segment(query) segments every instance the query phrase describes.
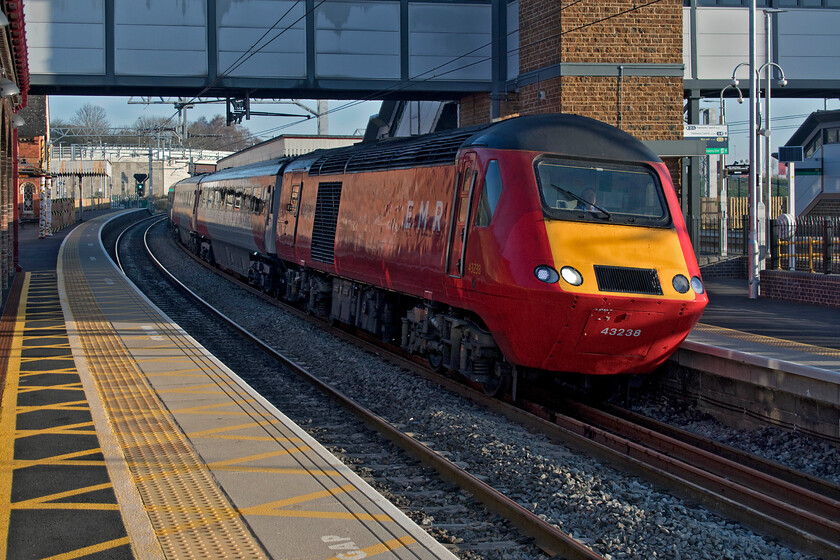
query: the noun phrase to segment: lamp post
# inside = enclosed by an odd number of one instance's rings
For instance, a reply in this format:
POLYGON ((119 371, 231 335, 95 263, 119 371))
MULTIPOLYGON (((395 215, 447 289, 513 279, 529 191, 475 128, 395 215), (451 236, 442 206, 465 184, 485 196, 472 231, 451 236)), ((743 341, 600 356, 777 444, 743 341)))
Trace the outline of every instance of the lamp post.
POLYGON ((765 92, 764 129, 765 159, 765 175, 767 179, 767 191, 765 213, 766 224, 770 224, 772 201, 772 190, 771 133, 771 80, 773 72, 773 67, 777 67, 783 76, 779 82, 780 87, 784 87, 788 83, 784 77, 784 72, 780 66, 772 61, 772 15, 788 11, 783 9, 768 8, 763 10, 765 22, 766 52, 766 62, 758 71, 760 75, 762 69, 767 67, 765 92))
POLYGON ((756 165, 756 111, 757 89, 756 56, 756 35, 755 22, 756 0, 751 0, 749 8, 749 59, 750 77, 749 136, 749 214, 750 224, 748 254, 749 263, 748 278, 748 294, 750 299, 757 299, 759 294, 759 249, 757 236, 758 220, 758 211, 756 193, 757 182, 756 165))
MULTIPOLYGON (((720 224, 720 248, 721 256, 726 256, 728 251, 728 177, 726 177, 726 154, 722 153, 720 157, 721 172, 720 173, 721 178, 719 192, 719 205, 721 217, 720 224)), ((738 93, 738 104, 743 103, 743 97, 742 92, 738 86, 730 84, 721 90, 720 95, 720 102, 719 125, 726 125, 724 94, 727 89, 734 88, 738 93)))
MULTIPOLYGON (((736 78, 737 71, 742 65, 750 64, 750 74, 749 165, 749 216, 750 222, 748 248, 748 286, 750 299, 756 299, 759 294, 760 247, 759 242, 759 213, 764 219, 767 211, 759 205, 762 193, 757 152, 757 134, 769 134, 769 122, 766 129, 761 131, 757 130, 758 86, 760 72, 766 68, 773 67, 778 68, 782 75, 778 83, 781 88, 787 85, 783 69, 777 64, 773 62, 768 62, 756 69, 755 34, 755 0, 751 0, 750 7, 750 62, 746 63, 739 63, 733 71, 731 85, 736 86, 740 83, 736 78)), ((767 158, 770 158, 768 149, 767 158)))
POLYGON ((756 299, 758 295, 759 273, 758 218, 758 204, 756 188, 757 184, 756 149, 756 137, 757 75, 755 45, 755 16, 756 0, 751 0, 749 11, 749 62, 739 63, 733 71, 731 85, 738 86, 739 82, 736 77, 737 70, 742 66, 749 65, 750 69, 749 104, 749 181, 748 185, 749 207, 748 258, 748 293, 750 299, 756 299))

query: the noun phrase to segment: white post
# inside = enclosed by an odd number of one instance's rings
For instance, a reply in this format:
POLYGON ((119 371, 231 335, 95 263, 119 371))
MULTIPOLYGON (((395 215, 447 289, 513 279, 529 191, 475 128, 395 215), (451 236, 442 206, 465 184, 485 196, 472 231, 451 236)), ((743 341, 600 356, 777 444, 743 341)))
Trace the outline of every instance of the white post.
MULTIPOLYGON (((151 198, 153 183, 153 177, 152 179, 153 171, 153 147, 150 145, 148 153, 149 167, 149 172, 147 188, 145 194, 148 202, 151 198)), ((150 213, 153 212, 152 208, 146 206, 150 213)))
MULTIPOLYGON (((765 131, 764 141, 765 147, 765 173, 767 181, 767 195, 765 199, 765 209, 764 218, 768 236, 771 225, 772 191, 771 156, 771 79, 773 71, 772 60, 772 47, 771 38, 772 30, 771 13, 765 11, 766 57, 767 66, 766 73, 765 108, 765 123, 764 127, 765 131)), ((770 256, 771 247, 766 238, 764 242, 767 247, 767 256, 770 256)))
MULTIPOLYGON (((728 249, 728 226, 727 222, 728 206, 728 175, 726 171, 726 154, 721 152, 720 159, 720 173, 719 206, 721 219, 720 220, 720 241, 719 245, 721 256, 726 258, 728 249)), ((726 125, 725 110, 725 103, 723 99, 723 91, 721 93, 720 116, 719 120, 721 125, 726 125)))
POLYGON ((787 165, 787 175, 789 195, 788 196, 788 213, 792 216, 793 220, 792 230, 790 233, 790 263, 789 261, 790 270, 795 271, 796 269, 796 259, 795 255, 796 251, 795 238, 795 231, 797 216, 795 202, 795 163, 790 161, 787 165))
POLYGON ((324 136, 329 134, 329 126, 328 105, 328 100, 317 100, 316 108, 317 114, 316 120, 317 122, 317 132, 319 136, 324 136))
POLYGON ((757 299, 759 295, 759 284, 760 280, 759 271, 758 218, 757 192, 756 121, 757 82, 756 69, 756 37, 755 20, 756 0, 751 0, 749 10, 749 56, 750 78, 749 157, 749 217, 750 221, 748 255, 748 287, 750 299, 757 299))

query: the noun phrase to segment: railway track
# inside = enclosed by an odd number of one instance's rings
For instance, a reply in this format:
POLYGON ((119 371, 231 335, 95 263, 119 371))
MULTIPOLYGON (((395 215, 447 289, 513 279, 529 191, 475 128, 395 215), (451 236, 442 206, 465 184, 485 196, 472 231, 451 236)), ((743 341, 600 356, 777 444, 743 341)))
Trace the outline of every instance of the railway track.
MULTIPOLYGON (((696 437, 665 426, 659 426, 654 430, 650 421, 618 411, 610 414, 575 403, 566 402, 549 405, 523 401, 520 407, 490 399, 483 394, 438 375, 401 356, 391 355, 388 359, 399 363, 442 385, 553 439, 614 464, 625 470, 644 477, 676 494, 704 504, 759 531, 789 543, 797 549, 825 558, 840 557, 837 523, 839 488, 822 481, 696 437), (691 439, 691 445, 683 445, 691 439)), ((423 446, 415 452, 436 458, 435 452, 423 446)), ((382 348, 371 348, 371 352, 383 353, 382 348)), ((549 545, 546 550, 557 551, 549 545)))
MULTIPOLYGON (((602 556, 527 510, 433 450, 404 431, 389 423, 310 372, 306 366, 294 357, 282 354, 217 310, 166 272, 165 267, 154 259, 146 243, 149 256, 182 296, 177 298, 158 281, 150 281, 148 275, 140 274, 144 279, 144 292, 169 315, 184 326, 189 325, 189 332, 199 340, 209 340, 214 349, 234 345, 239 350, 234 354, 243 355, 243 348, 239 341, 247 340, 249 344, 258 346, 263 353, 302 379, 348 411, 366 425, 422 463, 434 469, 445 480, 470 494, 488 509, 518 529, 525 538, 505 538, 495 543, 491 540, 477 543, 459 543, 458 549, 508 549, 521 553, 523 558, 533 557, 534 552, 528 552, 529 540, 547 555, 564 557, 573 560, 604 560, 602 556), (183 301, 183 294, 196 301, 200 301, 204 309, 199 310, 183 301), (194 332, 194 325, 203 325, 204 334, 194 332), (231 329, 236 331, 236 343, 228 333, 231 329)), ((339 441, 342 449, 338 454, 362 465, 382 462, 384 456, 391 455, 393 451, 382 452, 381 447, 374 451, 363 450, 369 443, 361 444, 358 440, 359 426, 343 427, 336 424, 334 406, 325 413, 324 426, 314 430, 322 436, 327 432, 346 434, 346 441, 339 441)), ((240 374, 245 369, 253 369, 253 364, 237 364, 235 356, 218 356, 240 374)), ((401 478, 410 481, 427 476, 413 473, 394 474, 393 462, 388 464, 389 478, 401 478)), ((130 278, 138 276, 137 264, 126 263, 125 268, 130 278)), ((126 258, 125 253, 117 252, 121 263, 138 260, 136 255, 126 258)), ((282 402, 277 405, 287 413, 292 403, 282 402)), ((305 416, 311 416, 311 407, 314 397, 309 396, 306 402, 310 403, 305 416)), ((295 391, 295 406, 301 407, 300 393, 295 391)), ((258 366, 261 371, 276 370, 276 366, 258 366)), ((253 362, 254 352, 244 352, 250 356, 253 362)), ((277 400, 268 394, 271 401, 277 400)))

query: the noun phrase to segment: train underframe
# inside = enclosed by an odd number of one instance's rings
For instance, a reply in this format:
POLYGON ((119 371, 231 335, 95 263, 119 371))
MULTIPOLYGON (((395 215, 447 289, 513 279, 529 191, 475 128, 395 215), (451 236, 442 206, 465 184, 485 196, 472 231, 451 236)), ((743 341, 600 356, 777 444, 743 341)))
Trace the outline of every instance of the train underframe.
MULTIPOLYGON (((251 286, 270 296, 302 307, 308 313, 332 323, 342 323, 374 335, 385 342, 397 345, 409 353, 426 357, 431 367, 438 371, 456 373, 480 385, 488 395, 496 396, 504 393, 510 385, 515 368, 505 360, 489 331, 469 312, 436 302, 409 296, 345 278, 335 276, 259 253, 255 252, 249 254, 250 264, 247 273, 243 275, 251 286)), ((209 238, 193 235, 190 241, 190 250, 203 260, 215 265, 213 248, 209 238)))

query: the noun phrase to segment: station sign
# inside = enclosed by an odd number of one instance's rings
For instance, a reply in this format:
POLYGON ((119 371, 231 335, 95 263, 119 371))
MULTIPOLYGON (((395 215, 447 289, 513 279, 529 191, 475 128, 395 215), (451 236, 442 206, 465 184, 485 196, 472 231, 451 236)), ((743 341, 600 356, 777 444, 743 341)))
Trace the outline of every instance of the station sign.
POLYGON ((725 166, 725 172, 726 176, 742 176, 749 175, 750 166, 746 164, 733 164, 725 166))
POLYGON ((706 140, 706 155, 728 154, 728 125, 714 125, 684 124, 684 130, 683 137, 688 138, 702 140, 706 140))

